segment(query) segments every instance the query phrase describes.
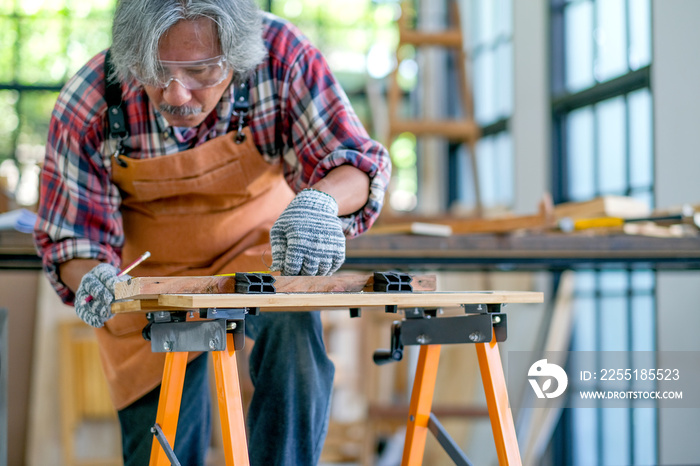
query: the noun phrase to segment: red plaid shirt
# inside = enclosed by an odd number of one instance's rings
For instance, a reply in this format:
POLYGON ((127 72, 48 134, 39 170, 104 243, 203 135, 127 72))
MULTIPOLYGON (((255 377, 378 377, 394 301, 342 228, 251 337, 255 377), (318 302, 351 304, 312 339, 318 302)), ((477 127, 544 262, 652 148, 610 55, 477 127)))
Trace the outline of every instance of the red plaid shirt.
MULTIPOLYGON (((391 166, 387 150, 369 137, 319 51, 292 24, 268 14, 264 14, 264 40, 269 53, 256 71, 250 90, 250 110, 248 123, 256 146, 267 162, 282 162, 286 180, 296 193, 314 184, 334 168, 348 163, 367 173, 372 181, 369 201, 361 211, 343 218, 346 237, 356 236, 368 229, 379 215, 390 176, 391 166)), ((41 194, 34 237, 36 246, 50 281, 64 302, 71 303, 74 294, 58 279, 57 264, 76 258, 95 258, 119 266, 124 237, 120 208, 121 194, 111 179, 111 157, 116 143, 106 137, 106 113, 104 67, 104 51, 90 60, 66 85, 60 94, 51 118, 46 157, 41 177, 41 194)), ((196 130, 180 134, 173 129, 150 102, 142 87, 136 81, 122 84, 122 94, 129 125, 128 156, 134 158, 159 157, 199 145, 212 138, 236 129, 236 121, 231 121, 234 94, 232 86, 226 90, 216 108, 196 130)))

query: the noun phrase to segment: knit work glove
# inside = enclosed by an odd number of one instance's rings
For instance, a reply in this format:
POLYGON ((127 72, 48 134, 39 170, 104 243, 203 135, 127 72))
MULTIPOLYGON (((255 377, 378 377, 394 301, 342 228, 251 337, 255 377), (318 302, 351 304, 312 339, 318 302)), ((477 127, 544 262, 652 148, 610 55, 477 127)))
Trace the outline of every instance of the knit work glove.
POLYGON ((114 288, 116 283, 127 280, 131 277, 127 274, 117 277, 119 270, 110 264, 102 263, 95 267, 83 277, 78 289, 75 294, 74 304, 78 317, 91 326, 98 328, 104 326, 105 322, 112 317, 111 306, 114 300, 114 288))
POLYGON ((333 197, 323 192, 312 189, 305 189, 298 194, 280 216, 273 226, 270 233, 273 263, 271 267, 272 271, 281 271, 282 275, 327 276, 338 270, 345 260, 345 238, 341 221, 338 217, 338 205, 333 197))

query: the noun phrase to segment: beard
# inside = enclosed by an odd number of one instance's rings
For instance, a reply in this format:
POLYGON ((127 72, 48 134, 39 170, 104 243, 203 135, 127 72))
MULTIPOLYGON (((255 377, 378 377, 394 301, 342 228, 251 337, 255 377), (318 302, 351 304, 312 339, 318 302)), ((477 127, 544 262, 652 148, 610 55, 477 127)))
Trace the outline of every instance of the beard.
POLYGON ((179 106, 175 106, 167 104, 161 104, 158 109, 163 113, 167 113, 174 116, 183 116, 181 117, 194 116, 199 115, 202 111, 202 107, 179 106))

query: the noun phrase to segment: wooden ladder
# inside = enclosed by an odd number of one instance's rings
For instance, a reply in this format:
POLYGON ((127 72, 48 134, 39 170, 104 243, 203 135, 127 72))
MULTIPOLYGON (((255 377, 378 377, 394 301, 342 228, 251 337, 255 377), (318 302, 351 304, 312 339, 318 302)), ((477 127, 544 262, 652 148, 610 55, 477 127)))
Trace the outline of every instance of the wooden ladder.
POLYGON ((444 138, 451 142, 465 143, 470 151, 475 196, 476 212, 479 217, 482 213, 482 207, 476 157, 476 144, 481 134, 479 127, 474 119, 473 99, 466 71, 466 57, 458 5, 455 0, 450 0, 451 15, 451 25, 444 31, 419 31, 409 26, 407 2, 402 5, 402 12, 398 22, 399 30, 399 41, 396 51, 397 65, 391 74, 388 92, 389 144, 401 133, 408 132, 417 136, 435 136, 444 138), (446 48, 454 54, 458 82, 463 114, 460 119, 399 118, 399 109, 401 98, 401 91, 398 84, 398 70, 400 62, 399 50, 405 45, 411 45, 417 48, 430 46, 446 48))

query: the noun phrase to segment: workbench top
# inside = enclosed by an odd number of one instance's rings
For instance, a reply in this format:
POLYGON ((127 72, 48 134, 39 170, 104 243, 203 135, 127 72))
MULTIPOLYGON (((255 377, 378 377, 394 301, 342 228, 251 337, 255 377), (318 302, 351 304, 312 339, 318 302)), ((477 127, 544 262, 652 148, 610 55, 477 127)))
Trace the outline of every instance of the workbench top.
POLYGON ((592 234, 588 232, 566 234, 554 232, 538 233, 527 232, 504 234, 465 234, 442 237, 400 234, 390 235, 365 235, 348 240, 345 267, 349 269, 372 270, 383 270, 389 268, 467 270, 499 269, 504 270, 545 270, 600 267, 630 267, 664 269, 700 269, 700 236, 684 237, 656 237, 622 234, 592 234))
MULTIPOLYGON (((449 237, 437 237, 401 234, 387 235, 362 235, 347 241, 345 270, 381 270, 418 268, 423 269, 480 270, 488 268, 506 270, 550 270, 554 269, 629 266, 660 269, 700 269, 700 236, 672 238, 661 238, 637 235, 618 234, 596 235, 584 233, 567 234, 551 232, 547 233, 476 234, 453 235, 449 237)), ((0 269, 41 269, 41 262, 35 251, 31 235, 14 231, 0 231, 0 269)))

